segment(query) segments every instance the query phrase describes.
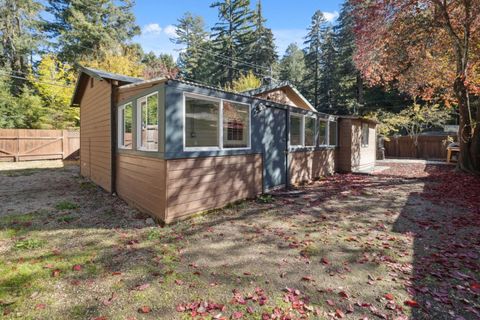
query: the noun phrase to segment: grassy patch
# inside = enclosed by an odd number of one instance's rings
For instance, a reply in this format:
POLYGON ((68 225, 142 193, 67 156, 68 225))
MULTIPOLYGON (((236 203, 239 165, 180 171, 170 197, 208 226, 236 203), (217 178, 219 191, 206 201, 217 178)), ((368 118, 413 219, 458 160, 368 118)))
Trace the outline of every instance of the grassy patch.
POLYGON ((262 194, 257 197, 257 202, 266 204, 274 202, 274 197, 272 195, 266 194, 262 194))
POLYGON ((59 210, 72 210, 80 208, 78 207, 80 206, 76 204, 69 201, 59 201, 55 206, 56 209, 59 210))
POLYGON ((40 248, 44 245, 44 242, 40 240, 34 239, 27 239, 23 240, 15 241, 14 248, 21 250, 28 250, 40 248))

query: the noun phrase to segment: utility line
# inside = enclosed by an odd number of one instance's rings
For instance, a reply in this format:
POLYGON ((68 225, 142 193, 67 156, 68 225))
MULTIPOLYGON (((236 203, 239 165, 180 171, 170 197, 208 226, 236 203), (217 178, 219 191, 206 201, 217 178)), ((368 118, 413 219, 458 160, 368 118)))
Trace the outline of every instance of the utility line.
POLYGON ((7 76, 16 79, 22 80, 44 84, 56 86, 66 88, 73 88, 73 86, 68 86, 62 85, 58 83, 49 82, 41 81, 36 78, 34 79, 36 80, 26 79, 28 78, 18 76, 4 72, 2 71, 4 70, 0 70, 0 76, 7 76))

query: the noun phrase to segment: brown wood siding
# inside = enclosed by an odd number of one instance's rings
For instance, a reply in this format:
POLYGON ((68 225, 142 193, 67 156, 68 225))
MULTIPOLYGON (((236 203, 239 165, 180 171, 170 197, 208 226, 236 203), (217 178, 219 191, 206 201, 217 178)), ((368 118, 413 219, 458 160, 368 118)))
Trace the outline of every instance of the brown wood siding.
POLYGON ((90 84, 90 77, 87 83, 80 105, 80 164, 81 174, 108 191, 111 192, 111 115, 111 84, 105 80, 101 81, 94 78, 93 87, 90 84))
POLYGON ((158 220, 165 221, 166 195, 166 172, 165 170, 166 162, 160 158, 144 157, 135 155, 117 154, 117 163, 116 190, 119 196, 131 205, 137 208, 141 211, 149 214, 158 220))
POLYGON ((300 152, 294 152, 289 154, 289 175, 290 183, 295 184, 303 183, 317 179, 321 177, 333 174, 335 170, 335 149, 325 149, 323 150, 300 152))
POLYGON ((351 172, 352 146, 352 121, 349 119, 339 119, 339 131, 338 142, 339 146, 336 152, 336 170, 340 172, 351 172))
POLYGON ((237 156, 215 157, 167 160, 167 216, 166 223, 185 218, 197 212, 222 207, 229 203, 247 198, 252 198, 261 193, 263 180, 262 173, 262 160, 260 155, 243 155, 237 156))

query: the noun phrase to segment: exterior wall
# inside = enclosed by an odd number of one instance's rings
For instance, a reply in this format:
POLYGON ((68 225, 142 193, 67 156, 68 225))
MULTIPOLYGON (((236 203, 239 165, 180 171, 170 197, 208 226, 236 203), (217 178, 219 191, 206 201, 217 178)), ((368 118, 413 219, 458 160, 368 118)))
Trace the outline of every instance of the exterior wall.
POLYGON ((353 172, 371 167, 375 165, 376 157, 376 132, 375 125, 367 122, 369 125, 369 141, 368 146, 362 146, 361 142, 362 136, 362 125, 363 121, 359 120, 353 120, 352 123, 352 147, 351 160, 352 166, 351 170, 353 172))
POLYGON ((262 192, 262 159, 260 155, 241 155, 236 156, 167 160, 167 215, 165 221, 167 223, 177 220, 186 218, 197 212, 222 207, 229 203, 247 198, 253 198, 262 192))
POLYGON ((338 148, 336 152, 336 170, 340 172, 350 172, 352 167, 351 159, 352 157, 352 121, 349 119, 343 119, 345 118, 339 120, 338 127, 339 125, 338 136, 338 148))
POLYGON ((96 79, 93 80, 93 87, 91 87, 90 82, 92 78, 88 78, 88 82, 80 104, 80 169, 81 175, 85 176, 104 189, 111 192, 111 177, 112 163, 111 154, 112 150, 111 123, 111 84, 105 80, 101 81, 96 79))
POLYGON ((333 174, 335 170, 335 148, 328 148, 315 151, 294 152, 289 154, 289 175, 290 183, 294 184, 298 184, 318 179, 321 177, 333 174))
POLYGON ((156 158, 125 154, 117 154, 117 163, 116 190, 119 196, 128 203, 144 212, 149 214, 158 220, 166 221, 166 217, 165 213, 166 207, 166 161, 156 158))

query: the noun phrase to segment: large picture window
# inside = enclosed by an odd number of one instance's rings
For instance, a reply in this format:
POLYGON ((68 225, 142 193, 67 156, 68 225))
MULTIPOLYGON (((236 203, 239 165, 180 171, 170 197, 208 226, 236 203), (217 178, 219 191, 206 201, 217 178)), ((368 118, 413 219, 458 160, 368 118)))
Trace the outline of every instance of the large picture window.
POLYGON ((132 149, 132 132, 133 110, 132 103, 128 103, 118 108, 118 144, 120 148, 127 149, 132 149))
POLYGON ((302 116, 300 115, 291 114, 290 117, 290 145, 293 146, 301 146, 303 145, 302 138, 302 130, 303 132, 302 123, 302 116))
POLYGON ((336 146, 337 144, 337 122, 335 121, 330 121, 329 124, 329 145, 332 146, 336 146))
POLYGON ((325 120, 321 119, 319 120, 318 135, 318 145, 323 146, 328 145, 327 140, 327 134, 328 122, 325 120))
POLYGON ((147 151, 158 151, 158 97, 157 93, 156 93, 140 98, 137 103, 138 115, 138 121, 137 132, 138 144, 137 149, 147 151))
POLYGON ((223 148, 244 148, 248 147, 249 141, 249 106, 247 105, 224 101, 223 104, 223 148))
POLYGON ((304 134, 304 145, 307 146, 315 146, 315 126, 316 128, 315 122, 316 122, 315 118, 311 117, 305 117, 304 119, 305 123, 304 134))
POLYGON ((219 99, 187 94, 185 98, 185 147, 187 150, 214 150, 223 149, 246 148, 250 148, 250 105, 219 99))

